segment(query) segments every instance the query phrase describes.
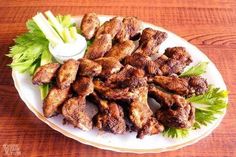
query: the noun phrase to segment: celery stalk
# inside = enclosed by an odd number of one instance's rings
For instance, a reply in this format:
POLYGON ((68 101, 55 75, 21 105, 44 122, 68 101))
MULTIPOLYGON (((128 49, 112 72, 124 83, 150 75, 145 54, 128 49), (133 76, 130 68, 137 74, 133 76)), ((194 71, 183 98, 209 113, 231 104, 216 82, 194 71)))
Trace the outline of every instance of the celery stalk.
POLYGON ((43 85, 39 86, 41 98, 42 100, 45 99, 49 91, 49 85, 47 84, 45 85, 43 85))
MULTIPOLYGON (((40 64, 41 66, 52 62, 52 55, 48 52, 50 51, 43 51, 41 57, 41 58, 40 64)), ((40 86, 39 87, 42 101, 45 97, 46 97, 48 93, 50 88, 49 89, 50 85, 49 84, 45 84, 40 86)))
POLYGON ((48 63, 51 63, 52 61, 52 56, 50 52, 48 51, 43 51, 41 57, 40 65, 42 65, 40 66, 44 65, 48 63))
POLYGON ((73 41, 72 37, 71 36, 68 28, 64 28, 63 35, 65 42, 69 42, 73 41))
POLYGON ((77 37, 77 31, 76 27, 70 27, 69 29, 71 36, 75 41, 77 37))
POLYGON ((51 23, 52 25, 61 37, 64 41, 63 36, 63 27, 58 21, 52 13, 51 11, 46 11, 45 13, 48 18, 48 19, 51 23))
POLYGON ((38 13, 37 15, 33 17, 33 19, 43 33, 50 42, 51 44, 55 45, 63 43, 63 40, 61 38, 57 33, 51 26, 47 20, 43 15, 42 13, 38 13))

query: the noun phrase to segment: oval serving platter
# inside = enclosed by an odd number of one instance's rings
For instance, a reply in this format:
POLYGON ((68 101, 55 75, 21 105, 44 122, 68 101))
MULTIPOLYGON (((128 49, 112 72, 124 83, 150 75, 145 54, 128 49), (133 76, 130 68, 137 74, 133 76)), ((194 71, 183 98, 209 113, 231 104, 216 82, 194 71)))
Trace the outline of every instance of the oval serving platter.
MULTIPOLYGON (((224 110, 224 114, 218 116, 216 120, 211 124, 205 127, 201 127, 201 129, 191 131, 189 135, 185 138, 173 139, 165 137, 160 134, 159 135, 147 136, 143 139, 136 139, 136 133, 132 133, 128 132, 122 135, 116 135, 108 133, 102 133, 96 129, 88 132, 84 132, 77 128, 75 128, 71 125, 63 125, 63 116, 61 115, 54 117, 48 119, 43 116, 42 107, 42 101, 40 98, 40 93, 38 87, 33 85, 31 81, 31 77, 27 74, 22 74, 17 72, 13 70, 12 75, 14 82, 16 88, 21 98, 29 109, 42 121, 47 124, 53 129, 61 133, 66 136, 76 140, 84 144, 90 145, 98 148, 120 152, 139 153, 156 153, 175 150, 192 144, 196 142, 210 134, 220 123, 224 116, 226 109, 224 110)), ((206 55, 194 46, 175 34, 168 31, 163 28, 155 26, 151 24, 143 22, 143 28, 150 27, 154 29, 166 32, 168 34, 168 38, 161 45, 159 51, 162 54, 167 47, 181 46, 185 47, 192 57, 193 61, 190 66, 194 65, 201 61, 205 61, 209 62, 207 70, 203 77, 207 78, 208 83, 216 86, 222 89, 226 89, 226 86, 220 73, 212 61, 210 61, 206 55)), ((113 17, 111 16, 100 15, 99 18, 102 23, 113 17)), ((77 23, 80 23, 82 17, 79 16, 74 18, 77 23)))

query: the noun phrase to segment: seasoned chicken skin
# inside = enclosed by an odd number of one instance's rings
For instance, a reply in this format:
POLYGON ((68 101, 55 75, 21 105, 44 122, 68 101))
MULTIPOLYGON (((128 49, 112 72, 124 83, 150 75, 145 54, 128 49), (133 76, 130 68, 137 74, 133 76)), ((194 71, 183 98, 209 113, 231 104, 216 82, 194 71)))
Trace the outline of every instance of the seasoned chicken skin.
POLYGON ((105 57, 113 57, 120 61, 126 57, 127 55, 131 55, 134 50, 135 50, 135 46, 134 42, 130 40, 126 40, 126 41, 119 43, 115 44, 105 55, 105 57))
POLYGON ((112 46, 112 38, 110 34, 104 34, 100 35, 95 39, 90 47, 89 46, 87 52, 86 50, 85 58, 93 60, 104 56, 111 48, 112 46))
POLYGON ((106 82, 108 84, 116 84, 118 82, 122 82, 128 78, 135 77, 140 77, 138 78, 144 77, 144 73, 145 74, 143 70, 139 69, 136 68, 129 65, 126 65, 121 71, 115 74, 114 74, 109 77, 108 78, 106 82))
POLYGON ((96 59, 95 62, 96 62, 102 66, 102 71, 99 75, 99 77, 105 78, 110 76, 112 74, 119 72, 122 67, 123 67, 122 65, 116 58, 112 57, 101 57, 103 58, 96 59))
POLYGON ((109 102, 105 100, 100 98, 96 93, 93 93, 92 95, 94 102, 98 105, 99 111, 99 112, 95 118, 95 124, 98 129, 110 132, 116 134, 121 134, 125 132, 126 130, 126 126, 124 118, 123 108, 114 102, 109 102))
POLYGON ((185 48, 181 47, 175 47, 171 48, 167 48, 165 51, 164 56, 160 57, 160 60, 159 58, 154 62, 158 63, 158 62, 163 64, 159 67, 163 74, 163 75, 180 74, 182 73, 185 67, 189 65, 192 61, 191 57, 188 52, 187 52, 185 48))
POLYGON ((79 66, 79 62, 73 59, 70 59, 65 62, 64 63, 60 68, 58 72, 57 80, 57 84, 59 88, 63 89, 68 87, 73 83, 76 78, 77 73, 79 66))
POLYGON ((46 64, 42 66, 38 67, 32 79, 32 82, 33 84, 42 85, 46 83, 50 83, 55 76, 57 71, 60 66, 60 64, 56 63, 49 63, 47 64, 46 64))
POLYGON ((150 87, 149 85, 149 95, 162 105, 160 109, 158 110, 156 114, 158 119, 164 126, 178 128, 189 128, 193 125, 195 117, 195 109, 192 105, 192 104, 188 102, 185 98, 175 94, 169 94, 162 91, 156 87, 151 85, 150 87))
POLYGON ((85 97, 81 96, 77 97, 75 97, 71 98, 65 102, 63 107, 62 110, 62 114, 64 115, 65 119, 76 127, 80 128, 81 130, 88 131, 92 129, 92 119, 88 114, 85 109, 86 103, 85 97))
POLYGON ((135 94, 132 92, 130 92, 129 88, 111 88, 105 85, 106 84, 101 81, 97 80, 95 80, 94 83, 94 89, 97 93, 101 95, 101 97, 112 101, 116 101, 119 100, 129 102, 135 97, 135 94))
POLYGON ((74 90, 78 95, 79 96, 87 96, 93 92, 94 88, 93 82, 93 78, 89 77, 80 76, 73 84, 73 86, 72 84, 74 90))
POLYGON ((84 37, 89 40, 93 38, 96 32, 100 25, 100 22, 96 14, 97 13, 88 13, 86 14, 85 14, 82 20, 81 25, 81 31, 84 37))
POLYGON ((142 22, 135 17, 127 17, 123 19, 122 24, 121 30, 117 33, 116 38, 117 38, 119 42, 121 42, 134 38, 138 33, 141 28, 142 22))
POLYGON ((189 77, 179 78, 175 76, 156 76, 152 78, 149 78, 149 82, 152 82, 162 87, 163 88, 180 95, 190 97, 188 96, 194 95, 192 94, 198 95, 202 94, 207 91, 208 87, 207 83, 205 79, 198 76, 194 77, 189 77))
POLYGON ((154 30, 150 28, 147 28, 143 30, 139 44, 139 46, 137 50, 134 52, 139 53, 141 53, 148 56, 151 56, 157 53, 158 50, 160 45, 167 37, 167 33, 156 30, 154 30))
POLYGON ((122 22, 122 18, 120 17, 115 17, 113 18, 108 21, 107 21, 103 24, 102 25, 98 30, 96 34, 96 38, 99 38, 101 35, 106 34, 110 34, 112 39, 116 36, 117 33, 121 30, 122 22))
POLYGON ((78 61, 80 62, 79 73, 78 71, 79 76, 84 76, 93 77, 99 75, 102 71, 102 66, 100 65, 94 61, 84 58, 83 58, 78 61))
POLYGON ((57 87, 52 87, 54 88, 51 88, 46 98, 44 99, 43 104, 43 112, 45 117, 47 117, 47 118, 52 116, 56 114, 57 111, 59 106, 63 104, 65 100, 67 100, 69 93, 70 88, 69 87, 62 89, 61 89, 57 87))

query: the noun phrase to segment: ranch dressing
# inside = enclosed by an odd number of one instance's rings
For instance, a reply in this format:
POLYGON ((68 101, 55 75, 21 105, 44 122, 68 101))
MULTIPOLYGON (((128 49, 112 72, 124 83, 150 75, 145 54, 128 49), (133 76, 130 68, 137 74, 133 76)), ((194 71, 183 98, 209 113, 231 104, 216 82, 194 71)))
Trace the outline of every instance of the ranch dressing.
POLYGON ((69 59, 73 59, 78 60, 78 59, 83 57, 85 53, 86 47, 87 49, 87 44, 86 40, 82 35, 78 34, 77 37, 77 39, 73 41, 68 43, 64 43, 57 45, 54 48, 50 43, 49 46, 49 50, 54 57, 58 62, 62 64, 65 61, 69 59))

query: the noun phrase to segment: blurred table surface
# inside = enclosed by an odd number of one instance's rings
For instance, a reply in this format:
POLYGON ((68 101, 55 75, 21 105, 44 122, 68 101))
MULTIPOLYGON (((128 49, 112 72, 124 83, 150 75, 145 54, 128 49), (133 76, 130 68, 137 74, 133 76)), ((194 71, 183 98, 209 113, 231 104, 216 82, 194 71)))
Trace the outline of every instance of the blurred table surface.
POLYGON ((103 157, 128 156, 160 156, 164 157, 175 156, 181 157, 202 156, 226 156, 231 157, 236 156, 236 103, 236 11, 236 0, 165 0, 161 1, 147 0, 122 0, 116 1, 104 0, 98 0, 90 1, 86 0, 74 1, 70 0, 58 1, 48 1, 0 0, 0 146, 3 152, 3 146, 11 144, 16 144, 22 156, 89 156, 103 157), (130 16, 136 16, 143 20, 165 28, 177 34, 195 45, 205 53, 216 65, 222 74, 225 81, 230 92, 228 112, 219 127, 213 131, 211 135, 195 144, 175 151, 158 154, 151 154, 139 155, 107 151, 88 146, 66 137, 52 129, 42 122, 28 109, 20 98, 13 84, 10 68, 5 65, 11 62, 5 55, 9 50, 9 46, 13 45, 13 39, 18 35, 26 31, 25 22, 39 11, 45 11, 50 9, 55 13, 77 15, 82 15, 88 12, 95 12, 99 14, 130 16))

